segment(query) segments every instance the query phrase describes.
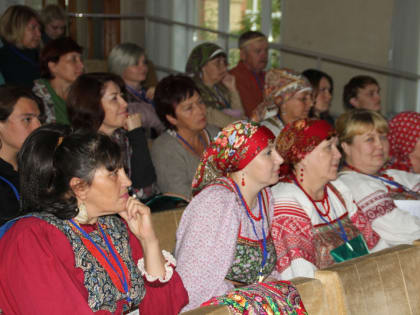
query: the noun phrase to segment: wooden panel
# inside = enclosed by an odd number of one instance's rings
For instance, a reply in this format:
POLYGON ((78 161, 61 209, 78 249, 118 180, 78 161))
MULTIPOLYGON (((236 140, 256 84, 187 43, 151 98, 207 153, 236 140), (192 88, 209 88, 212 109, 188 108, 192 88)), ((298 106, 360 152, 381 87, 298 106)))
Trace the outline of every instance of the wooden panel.
MULTIPOLYGON (((112 48, 116 45, 120 43, 120 19, 105 19, 104 24, 104 54, 105 58, 107 57, 112 48)), ((104 14, 120 14, 120 1, 110 0, 104 0, 103 5, 104 3, 104 14)))

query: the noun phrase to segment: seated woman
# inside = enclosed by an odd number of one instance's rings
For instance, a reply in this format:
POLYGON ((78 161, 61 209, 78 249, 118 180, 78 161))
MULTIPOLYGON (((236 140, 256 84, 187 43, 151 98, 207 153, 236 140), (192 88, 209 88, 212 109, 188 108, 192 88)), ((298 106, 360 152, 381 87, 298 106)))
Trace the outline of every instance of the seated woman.
POLYGON ((354 252, 354 257, 368 253, 365 243, 372 252, 384 248, 383 244, 379 242, 379 237, 366 222, 366 217, 354 204, 350 193, 343 184, 331 182, 337 178, 337 172, 341 155, 337 148, 338 141, 332 126, 323 120, 304 119, 295 121, 287 125, 281 132, 276 141, 276 148, 288 166, 288 171, 278 184, 272 187, 274 203, 274 213, 272 231, 272 235, 277 254, 276 270, 280 275, 282 279, 290 279, 296 277, 313 277, 315 270, 327 267, 337 262, 336 249, 340 246, 346 246, 350 242, 352 247, 361 246, 361 252, 354 252))
POLYGON ((177 232, 177 240, 175 253, 178 263, 178 270, 189 295, 189 303, 182 311, 188 310, 198 306, 212 297, 224 294, 238 284, 244 285, 259 281, 271 275, 276 262, 275 250, 270 235, 271 219, 273 215, 273 207, 270 186, 278 181, 278 169, 283 160, 274 149, 274 136, 267 128, 254 123, 239 121, 224 128, 212 142, 203 154, 192 185, 194 197, 183 213, 177 232))
POLYGON ((41 21, 38 15, 34 10, 27 6, 21 5, 12 5, 6 10, 0 18, 0 36, 4 44, 0 49, 0 70, 7 84, 19 85, 32 88, 34 80, 40 78, 39 55, 39 48, 41 40, 41 21))
POLYGON ((69 124, 66 104, 65 102, 67 98, 70 86, 83 72, 84 66, 81 58, 82 48, 69 37, 51 40, 41 52, 40 58, 41 74, 41 79, 35 80, 33 90, 34 94, 38 96, 44 104, 47 123, 54 122, 65 124, 69 124))
MULTIPOLYGON (((356 204, 364 212, 371 223, 373 228, 389 246, 410 243, 420 238, 420 218, 411 215, 400 208, 397 202, 404 203, 404 200, 420 200, 420 175, 397 170, 389 170, 383 173, 381 170, 388 158, 389 146, 387 137, 388 129, 387 121, 377 112, 366 110, 354 110, 341 115, 336 122, 337 131, 344 156, 345 163, 338 180, 351 190, 356 204)), ((411 209, 412 211, 417 210, 418 215, 420 211, 420 206, 411 209)))
POLYGON ((420 173, 420 113, 414 112, 402 112, 389 121, 389 131, 388 138, 390 145, 390 160, 386 165, 387 168, 396 169, 414 173, 420 173))
POLYGON ((124 157, 129 176, 132 181, 135 188, 143 190, 138 192, 138 196, 142 198, 146 198, 154 195, 155 191, 154 184, 156 180, 155 171, 151 159, 145 135, 145 130, 141 126, 140 114, 128 115, 127 110, 127 104, 123 97, 123 93, 125 89, 125 85, 123 81, 119 76, 109 73, 90 73, 81 75, 73 84, 70 89, 67 101, 69 118, 71 125, 77 129, 85 129, 95 131, 99 131, 111 137, 120 144, 124 157))
POLYGON ((142 126, 148 131, 148 137, 154 138, 165 130, 164 126, 157 116, 152 100, 154 92, 154 86, 146 90, 141 84, 146 78, 148 71, 145 52, 143 48, 133 43, 122 43, 114 47, 111 51, 108 57, 108 65, 109 71, 122 77, 126 85, 126 100, 128 103, 128 111, 130 114, 141 113, 142 126))
POLYGON ((313 96, 314 104, 309 113, 309 117, 313 118, 324 119, 334 127, 334 118, 330 115, 329 110, 330 109, 333 91, 333 81, 330 75, 322 71, 314 69, 308 69, 301 73, 303 76, 307 78, 311 85, 313 90, 313 96))
POLYGON ((124 171, 123 157, 118 145, 107 136, 99 133, 72 133, 67 125, 45 125, 30 135, 23 146, 19 156, 19 168, 21 176, 23 209, 29 215, 6 224, 7 230, 0 241, 0 303, 2 311, 6 314, 126 314, 131 310, 138 309, 141 314, 177 314, 188 301, 187 293, 179 276, 174 269, 176 262, 171 254, 161 250, 152 225, 150 209, 128 194, 128 189, 131 183, 124 171))
POLYGON ((40 126, 40 109, 35 100, 35 97, 30 90, 22 87, 6 86, 0 86, 0 226, 12 217, 16 216, 19 211, 19 181, 17 157, 18 152, 26 138, 32 131, 40 126))
POLYGON ((194 75, 194 81, 199 89, 202 100, 207 108, 207 115, 209 123, 222 128, 228 124, 244 116, 240 96, 235 83, 235 77, 227 72, 227 57, 225 52, 218 45, 211 43, 203 43, 194 48, 191 52, 187 61, 186 68, 186 73, 194 75))
POLYGON ((48 44, 52 40, 54 40, 65 36, 66 30, 67 18, 66 13, 59 5, 53 4, 49 4, 42 9, 41 13, 41 17, 43 24, 43 31, 41 36, 44 45, 48 44))
POLYGON ((191 199, 191 184, 202 153, 207 147, 214 136, 218 133, 219 129, 211 125, 207 125, 206 112, 206 108, 201 99, 199 90, 192 79, 186 76, 180 75, 170 75, 162 80, 156 88, 154 100, 159 118, 163 121, 168 129, 159 137, 154 141, 151 152, 154 165, 156 169, 158 187, 162 193, 174 195, 178 196, 188 201, 191 199))
POLYGON ((313 105, 312 95, 311 94, 312 90, 311 86, 305 77, 289 69, 271 69, 266 74, 265 78, 264 99, 264 103, 268 108, 266 119, 262 121, 262 124, 271 130, 276 137, 284 127, 284 126, 293 121, 299 119, 307 118, 310 110, 313 105), (274 105, 274 111, 269 109, 274 105))
POLYGON ((381 112, 381 103, 380 88, 378 83, 376 79, 372 77, 363 75, 359 75, 351 78, 348 83, 344 86, 343 93, 343 102, 345 110, 359 109, 363 109, 372 110, 377 112, 381 112))

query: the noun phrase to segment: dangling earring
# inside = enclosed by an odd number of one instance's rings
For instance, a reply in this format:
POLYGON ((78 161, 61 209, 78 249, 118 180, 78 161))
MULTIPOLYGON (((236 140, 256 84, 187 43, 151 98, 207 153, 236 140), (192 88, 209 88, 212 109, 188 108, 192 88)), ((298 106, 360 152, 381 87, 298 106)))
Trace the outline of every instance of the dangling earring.
POLYGON ((88 215, 86 207, 86 206, 83 202, 79 205, 78 206, 78 213, 76 217, 74 219, 78 221, 78 222, 83 224, 88 222, 88 215))
POLYGON ((300 167, 300 171, 299 178, 300 176, 299 180, 302 184, 303 181, 303 170, 305 169, 301 168, 300 167))
POLYGON ((245 186, 245 184, 244 173, 242 173, 241 185, 244 186, 245 186))

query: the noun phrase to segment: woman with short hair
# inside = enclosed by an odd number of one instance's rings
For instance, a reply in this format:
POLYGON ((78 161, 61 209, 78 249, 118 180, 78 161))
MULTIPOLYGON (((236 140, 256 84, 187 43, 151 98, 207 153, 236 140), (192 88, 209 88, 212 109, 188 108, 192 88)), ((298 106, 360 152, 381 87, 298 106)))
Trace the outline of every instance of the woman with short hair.
POLYGON ((175 269, 176 261, 170 253, 161 250, 152 223, 150 209, 129 194, 130 180, 125 173, 123 156, 118 144, 102 133, 73 131, 67 126, 51 124, 41 127, 28 137, 19 155, 19 167, 21 174, 23 209, 26 216, 5 225, 0 233, 0 305, 4 314, 126 314, 133 312, 144 314, 177 314, 188 301, 188 295, 175 269))
POLYGON ((126 87, 126 100, 128 103, 128 110, 130 114, 141 113, 142 126, 148 130, 149 137, 154 138, 162 133, 165 128, 163 124, 157 116, 154 105, 152 100, 154 92, 154 86, 146 90, 141 84, 146 78, 148 72, 147 57, 143 48, 133 43, 122 43, 115 46, 111 51, 108 57, 108 67, 110 72, 121 76, 125 83, 126 87))
POLYGON ((40 117, 42 113, 42 108, 38 104, 35 97, 29 89, 21 87, 9 86, 0 86, 0 226, 12 217, 19 213, 19 206, 20 194, 17 155, 23 143, 27 137, 32 131, 40 126, 40 117))
POLYGON ((0 18, 0 36, 4 44, 0 49, 0 70, 6 83, 10 84, 19 85, 32 88, 34 80, 40 78, 39 55, 39 50, 41 39, 41 20, 37 13, 29 7, 24 5, 12 5, 6 10, 0 18))
POLYGON ((47 44, 52 40, 54 40, 65 36, 67 20, 66 12, 58 5, 53 4, 49 4, 42 9, 41 14, 41 18, 43 23, 43 27, 42 40, 45 46, 47 44))
POLYGON ((156 191, 155 185, 156 177, 154 168, 151 160, 144 129, 141 125, 141 121, 139 115, 129 115, 127 111, 127 104, 123 97, 125 86, 124 82, 119 76, 109 73, 91 73, 80 75, 72 85, 67 100, 69 120, 72 126, 77 129, 82 129, 101 132, 111 137, 120 144, 122 149, 128 174, 136 189, 141 189, 143 193, 139 192, 140 198, 146 198, 154 195, 156 191))
POLYGON ((67 112, 66 100, 68 95, 71 84, 83 73, 84 67, 81 54, 83 50, 78 44, 69 37, 51 40, 43 49, 40 56, 41 75, 41 79, 35 80, 34 84, 33 91, 42 101, 44 105, 46 114, 46 123, 55 122, 65 124, 69 124, 69 120, 67 112))
POLYGON ((389 246, 411 243, 415 240, 420 239, 420 218, 412 215, 405 210, 417 215, 420 208, 420 175, 398 170, 381 171, 389 156, 389 144, 387 136, 389 130, 388 123, 382 115, 374 111, 366 110, 354 110, 341 115, 336 122, 337 131, 345 162, 337 180, 346 185, 351 191, 357 206, 365 213, 373 228, 389 246), (408 203, 408 208, 403 206, 408 203))

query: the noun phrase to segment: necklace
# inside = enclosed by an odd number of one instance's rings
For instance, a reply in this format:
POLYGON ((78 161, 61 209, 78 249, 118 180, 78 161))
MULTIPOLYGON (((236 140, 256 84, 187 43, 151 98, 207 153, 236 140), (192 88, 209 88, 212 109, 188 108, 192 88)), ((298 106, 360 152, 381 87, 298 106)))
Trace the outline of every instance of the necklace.
POLYGON ((324 195, 322 200, 321 201, 322 204, 325 210, 325 213, 322 212, 318 207, 316 203, 313 199, 305 190, 299 183, 296 179, 295 175, 293 178, 293 179, 295 183, 304 193, 311 202, 315 208, 318 213, 322 216, 325 217, 325 216, 329 218, 330 208, 330 204, 328 194, 326 187, 325 185, 324 187, 324 195))
MULTIPOLYGON (((193 148, 191 144, 186 141, 185 138, 184 138, 176 132, 176 137, 191 151, 195 154, 201 156, 201 152, 199 153, 193 148)), ((208 145, 208 141, 205 142, 200 131, 199 139, 202 144, 203 144, 204 148, 205 149, 206 149, 208 145)))
POLYGON ((107 246, 109 254, 107 255, 104 251, 91 237, 91 236, 82 229, 79 224, 70 218, 69 222, 71 227, 79 236, 86 247, 89 251, 106 271, 110 277, 113 283, 119 291, 125 294, 127 302, 131 303, 131 299, 128 295, 129 288, 131 285, 129 276, 129 272, 126 265, 118 253, 108 234, 104 230, 100 223, 98 221, 98 227, 107 246))

